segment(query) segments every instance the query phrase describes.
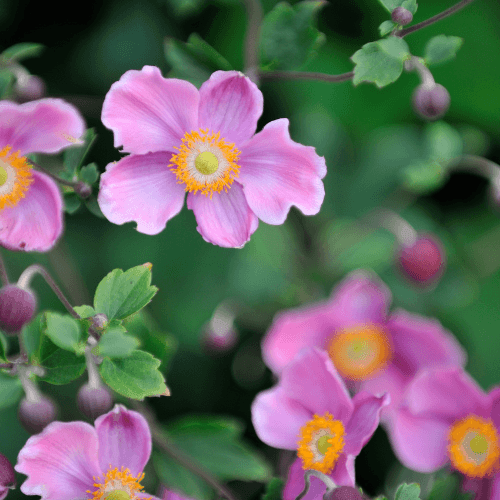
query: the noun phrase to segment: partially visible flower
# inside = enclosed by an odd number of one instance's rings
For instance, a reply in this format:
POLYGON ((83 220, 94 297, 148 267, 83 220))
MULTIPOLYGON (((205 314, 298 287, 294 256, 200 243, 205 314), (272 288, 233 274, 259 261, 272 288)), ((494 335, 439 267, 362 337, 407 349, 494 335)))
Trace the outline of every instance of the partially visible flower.
POLYGON ((31 437, 20 451, 15 470, 28 476, 20 489, 26 495, 40 495, 42 500, 73 500, 77 499, 104 500, 117 500, 158 499, 142 491, 143 487, 140 483, 144 476, 143 470, 150 457, 152 443, 150 429, 143 416, 120 405, 116 405, 113 410, 97 418, 93 426, 81 421, 67 422, 54 422, 47 426, 42 433, 31 437))
POLYGON ((116 225, 136 220, 138 232, 152 235, 161 232, 169 220, 181 211, 187 191, 187 205, 194 213, 198 225, 197 230, 207 242, 224 247, 242 247, 257 228, 259 219, 268 224, 283 224, 292 204, 308 215, 315 215, 320 209, 324 196, 324 187, 321 180, 326 174, 325 159, 316 154, 314 148, 295 143, 289 136, 287 119, 280 119, 269 123, 256 135, 257 122, 263 111, 263 96, 255 84, 242 73, 235 71, 217 71, 198 89, 189 82, 172 78, 163 78, 158 67, 146 66, 141 71, 129 70, 112 86, 105 99, 102 112, 102 123, 114 132, 115 147, 123 146, 123 150, 132 154, 108 166, 102 176, 98 201, 103 214, 116 225))
MULTIPOLYGON (((252 405, 252 421, 257 434, 262 441, 271 446, 282 449, 297 450, 298 457, 291 466, 284 492, 284 500, 294 500, 304 488, 304 469, 314 469, 329 475, 338 486, 355 486, 354 461, 379 424, 380 409, 389 404, 391 397, 387 394, 377 397, 365 392, 358 393, 352 400, 342 380, 325 352, 315 348, 309 348, 301 351, 291 363, 282 371, 279 383, 273 388, 258 394, 252 405)), ((312 500, 326 488, 318 478, 311 477, 311 490, 304 499, 312 500)))
POLYGON ((160 489, 160 494, 158 495, 161 500, 196 500, 191 497, 189 497, 168 489, 166 487, 162 485, 160 489))
POLYGON ((9 489, 14 489, 16 485, 16 482, 14 469, 10 461, 4 455, 0 453, 0 500, 3 500, 7 495, 9 489))
POLYGON ((469 375, 459 368, 441 368, 422 372, 408 387, 403 407, 394 420, 390 436, 396 455, 405 466, 420 472, 432 472, 448 464, 464 475, 463 487, 467 490, 476 493, 475 500, 498 500, 500 494, 500 387, 496 387, 486 395, 469 375))
POLYGON ((452 335, 436 320, 409 313, 401 309, 389 314, 387 310, 391 300, 391 294, 385 285, 374 276, 366 272, 357 271, 346 277, 334 290, 330 298, 322 302, 277 314, 270 329, 264 338, 262 347, 264 361, 278 375, 303 347, 316 346, 328 352, 336 368, 352 390, 366 390, 374 394, 380 394, 387 391, 391 394, 391 406, 383 411, 383 419, 389 419, 398 406, 406 386, 421 368, 444 365, 464 366, 467 355, 452 335))
POLYGON ((73 144, 73 139, 81 136, 85 129, 85 124, 79 112, 71 105, 59 99, 47 98, 18 105, 9 101, 0 101, 0 245, 11 250, 37 251, 42 252, 50 250, 63 231, 63 208, 62 197, 56 184, 51 178, 40 172, 33 170, 26 155, 33 153, 56 153, 73 144))

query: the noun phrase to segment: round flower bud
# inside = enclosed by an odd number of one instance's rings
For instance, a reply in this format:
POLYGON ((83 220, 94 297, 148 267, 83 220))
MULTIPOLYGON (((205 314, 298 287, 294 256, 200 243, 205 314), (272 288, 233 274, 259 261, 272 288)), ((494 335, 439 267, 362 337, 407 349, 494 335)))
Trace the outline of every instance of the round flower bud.
POLYGON ((74 188, 75 189, 75 193, 81 198, 86 199, 90 197, 92 193, 92 187, 88 184, 84 182, 78 182, 74 188))
POLYGON ((401 7, 397 7, 392 11, 391 15, 392 21, 400 25, 404 26, 412 22, 413 18, 413 16, 411 12, 403 7, 399 6, 401 7))
POLYGON ((412 282, 423 285, 429 284, 437 280, 442 274, 445 264, 445 256, 443 247, 435 238, 428 235, 419 235, 415 243, 410 246, 404 246, 400 248, 398 256, 399 266, 405 277, 409 278, 412 282))
POLYGON ((110 410, 113 404, 113 398, 111 393, 105 386, 93 387, 86 383, 79 389, 77 397, 77 404, 80 411, 83 414, 89 419, 94 420, 99 416, 110 410))
POLYGON ((15 334, 19 332, 25 324, 29 322, 33 317, 36 310, 36 299, 33 293, 29 290, 21 288, 15 285, 8 285, 0 289, 0 329, 6 333, 11 334, 15 334))
POLYGON ((2 500, 7 494, 9 489, 14 489, 16 485, 16 481, 15 474, 13 467, 10 461, 4 455, 0 453, 0 500, 2 500))
POLYGON ((367 500, 367 497, 360 492, 357 488, 348 486, 339 486, 326 494, 323 498, 326 500, 367 500))
POLYGON ((42 396, 38 401, 31 401, 25 398, 21 402, 18 409, 18 417, 20 422, 27 431, 33 434, 39 433, 50 423, 55 420, 57 413, 56 407, 53 401, 46 396, 42 396))
POLYGON ((218 324, 218 322, 213 320, 204 325, 201 340, 203 349, 207 354, 216 355, 223 354, 232 349, 237 342, 239 336, 237 331, 233 328, 232 324, 218 324))
POLYGON ((14 87, 14 91, 18 101, 22 102, 26 102, 39 99, 45 95, 46 87, 44 81, 39 77, 35 75, 30 75, 25 78, 18 79, 14 87))
POLYGON ((446 88, 439 84, 436 84, 430 88, 421 84, 416 89, 413 95, 413 106, 415 111, 423 118, 429 120, 435 120, 443 116, 450 106, 450 95, 446 88))

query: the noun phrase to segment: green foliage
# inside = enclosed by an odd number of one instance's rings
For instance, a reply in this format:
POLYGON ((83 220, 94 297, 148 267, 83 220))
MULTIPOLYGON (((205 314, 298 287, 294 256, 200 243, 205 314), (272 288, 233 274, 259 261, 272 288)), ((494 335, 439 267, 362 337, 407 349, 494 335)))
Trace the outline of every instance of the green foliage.
POLYGON ((105 313, 109 320, 114 318, 123 319, 141 309, 149 303, 158 290, 155 286, 151 286, 151 269, 149 264, 143 264, 130 269, 125 272, 120 269, 116 269, 109 273, 99 284, 96 290, 94 300, 94 306, 96 313, 105 313))
POLYGON ((404 483, 399 486, 396 492, 395 496, 395 500, 420 500, 420 488, 419 484, 415 483, 408 484, 404 483))
POLYGON ((94 163, 90 163, 90 164, 81 168, 79 175, 80 180, 87 183, 91 185, 95 183, 99 176, 97 165, 94 163))
POLYGON ((73 352, 81 356, 84 352, 86 340, 82 341, 82 332, 80 322, 68 315, 64 315, 53 312, 46 312, 45 327, 42 332, 49 337, 55 345, 65 350, 73 352))
POLYGON ((284 486, 284 480, 280 478, 275 477, 267 484, 266 491, 264 495, 262 496, 262 500, 282 500, 282 494, 284 486))
POLYGON ((18 377, 10 376, 4 373, 0 369, 0 410, 1 410, 15 404, 21 397, 23 393, 22 385, 18 377))
POLYGON ((384 36, 388 34, 394 30, 398 25, 398 24, 392 21, 388 20, 380 24, 379 28, 380 36, 384 36))
POLYGON ((447 181, 447 171, 440 162, 431 160, 425 160, 413 162, 403 169, 401 173, 403 186, 410 191, 419 194, 426 194, 434 191, 442 186, 447 181))
POLYGON ((96 311, 91 306, 85 305, 81 305, 83 306, 74 306, 74 309, 81 318, 89 318, 95 315, 96 311))
POLYGON ((64 150, 63 159, 64 170, 58 174, 68 180, 74 180, 74 177, 78 175, 81 167, 97 136, 94 129, 87 129, 81 139, 83 140, 83 144, 69 147, 64 150))
POLYGON ((430 39, 426 45, 425 50, 425 59, 424 57, 425 64, 429 66, 441 64, 455 58, 457 52, 463 44, 463 39, 459 37, 453 36, 439 35, 430 39))
POLYGON ((116 325, 109 328, 104 332, 97 345, 93 347, 92 352, 93 354, 101 356, 106 356, 110 358, 124 358, 130 356, 135 349, 139 346, 139 341, 134 337, 127 334, 125 328, 120 325, 116 325))
POLYGON ((416 0, 378 0, 391 14, 394 9, 398 7, 402 7, 410 11, 413 15, 416 13, 418 6, 416 0))
POLYGON ((12 89, 15 81, 14 75, 8 70, 0 70, 0 98, 3 99, 8 97, 12 93, 12 89))
POLYGON ((24 347, 29 358, 39 350, 43 334, 42 333, 42 329, 45 324, 45 313, 41 312, 28 324, 23 327, 21 334, 24 347))
POLYGON ((0 57, 6 62, 18 62, 25 59, 35 57, 41 54, 45 48, 43 45, 34 43, 19 43, 10 47, 1 53, 0 57))
POLYGON ((461 155, 463 151, 463 144, 462 139, 458 131, 447 123, 442 121, 439 121, 426 126, 424 139, 425 141, 424 146, 429 158, 441 162, 447 162, 461 155))
POLYGON ((375 83, 377 87, 381 88, 397 80, 403 71, 403 62, 410 57, 409 47, 403 39, 396 37, 391 37, 377 41, 364 44, 351 58, 355 64, 353 84, 357 85, 362 82, 368 82, 375 83))
POLYGON ((315 20, 318 10, 327 3, 322 1, 303 1, 291 6, 286 2, 282 2, 276 5, 273 10, 266 15, 261 26, 260 48, 261 58, 261 67, 286 70, 301 68, 313 57, 321 45, 325 44, 326 36, 315 28, 315 20))
POLYGON ((76 212, 80 207, 81 205, 81 200, 76 193, 72 192, 66 192, 68 193, 64 193, 64 209, 68 214, 72 214, 76 212))
POLYGON ((432 488, 426 500, 471 500, 474 495, 472 492, 468 493, 461 491, 461 479, 456 475, 448 475, 437 479, 433 482, 432 488))
POLYGON ((135 349, 129 357, 113 359, 106 357, 98 368, 103 379, 113 390, 122 395, 129 398, 141 400, 149 396, 158 396, 165 395, 167 391, 163 375, 159 372, 158 368, 160 364, 159 360, 149 353, 135 349))
POLYGON ((7 340, 4 335, 0 332, 0 363, 4 363, 8 361, 7 360, 6 356, 8 344, 7 345, 7 340))

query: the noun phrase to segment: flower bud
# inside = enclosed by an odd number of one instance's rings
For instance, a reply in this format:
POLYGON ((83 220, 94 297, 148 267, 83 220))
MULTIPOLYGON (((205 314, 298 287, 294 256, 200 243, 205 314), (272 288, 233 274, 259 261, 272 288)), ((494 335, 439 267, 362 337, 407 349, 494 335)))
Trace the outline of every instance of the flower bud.
POLYGON ((85 199, 89 198, 91 196, 92 192, 92 187, 88 184, 84 182, 78 182, 75 186, 74 188, 75 192, 80 198, 85 199))
POLYGON ((29 400, 25 397, 21 402, 18 409, 18 417, 20 422, 27 431, 33 434, 39 433, 50 423, 55 420, 57 413, 56 407, 53 401, 46 396, 42 396, 38 401, 29 400))
POLYGON ((367 497, 360 492, 357 488, 348 486, 339 486, 326 494, 322 499, 329 500, 367 500, 367 497))
POLYGON ((237 342, 239 335, 232 325, 224 324, 218 325, 218 322, 212 320, 203 327, 202 337, 201 339, 203 348, 207 354, 216 355, 223 354, 232 349, 237 342))
POLYGON ((445 261, 445 257, 444 250, 441 245, 435 238, 428 235, 419 235, 414 244, 410 246, 404 246, 400 248, 398 258, 400 269, 405 276, 415 283, 423 285, 429 284, 437 280, 441 275, 444 269, 445 261))
POLYGON ((450 94, 443 85, 435 84, 432 88, 421 84, 416 89, 413 95, 413 106, 415 111, 422 117, 429 120, 435 120, 443 116, 450 106, 450 94))
POLYGON ((77 404, 80 411, 83 414, 89 419, 94 420, 99 416, 110 410, 113 404, 113 398, 111 393, 105 386, 93 387, 90 384, 86 383, 79 389, 77 397, 77 404))
POLYGON ((8 285, 0 289, 0 329, 9 334, 14 334, 19 332, 25 324, 27 324, 33 317, 36 310, 36 299, 33 293, 29 290, 13 285, 8 285))
POLYGON ((4 455, 0 453, 0 500, 3 500, 6 496, 8 492, 8 489, 14 489, 16 485, 15 473, 12 465, 8 459, 4 455))
POLYGON ((45 95, 46 87, 44 81, 39 77, 35 75, 27 75, 27 77, 18 79, 14 87, 14 91, 18 101, 22 102, 26 102, 39 99, 45 95))
POLYGON ((411 12, 403 7, 399 6, 394 9, 391 14, 392 21, 400 25, 404 26, 412 22, 413 18, 413 16, 411 12))
POLYGON ((91 325, 95 330, 99 331, 105 328, 108 324, 108 317, 103 313, 98 313, 91 318, 92 320, 92 325, 91 325))

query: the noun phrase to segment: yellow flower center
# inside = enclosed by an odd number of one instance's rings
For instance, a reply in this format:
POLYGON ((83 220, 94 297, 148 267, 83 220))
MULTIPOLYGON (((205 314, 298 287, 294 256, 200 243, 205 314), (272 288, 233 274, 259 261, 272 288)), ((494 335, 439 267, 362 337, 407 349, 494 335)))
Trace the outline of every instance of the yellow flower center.
POLYGON ((181 147, 174 147, 180 152, 171 156, 169 167, 176 176, 179 183, 185 183, 185 190, 195 193, 199 191, 203 194, 212 196, 214 192, 220 193, 223 189, 227 192, 234 180, 238 175, 240 167, 237 163, 240 153, 233 143, 228 143, 220 137, 220 133, 211 133, 207 130, 187 132, 182 139, 181 147))
POLYGON ((302 459, 303 465, 303 469, 313 469, 325 473, 331 472, 335 466, 339 457, 342 452, 345 445, 343 437, 345 433, 344 427, 341 421, 334 420, 332 415, 328 412, 322 417, 316 415, 301 428, 297 454, 302 459))
POLYGON ((136 477, 131 475, 130 470, 122 468, 111 468, 111 465, 108 471, 105 475, 103 481, 94 483, 95 491, 86 490, 92 495, 92 500, 137 500, 138 498, 136 494, 144 488, 140 483, 144 477, 144 472, 136 477))
POLYGON ((25 157, 19 156, 19 152, 8 155, 12 147, 8 146, 0 150, 0 211, 6 207, 14 207, 25 195, 34 179, 31 170, 31 165, 28 164, 25 157))
POLYGON ((353 380, 364 380, 372 377, 382 370, 390 361, 392 354, 392 350, 388 334, 381 327, 371 324, 366 324, 345 329, 335 332, 331 338, 327 347, 328 352, 331 359, 339 373, 345 378, 353 380))
POLYGON ((497 472, 500 466, 499 460, 500 452, 499 436, 492 421, 483 419, 475 415, 471 415, 454 423, 449 430, 448 439, 448 453, 451 461, 455 468, 464 474, 470 477, 481 478, 486 476, 490 476, 497 472))

